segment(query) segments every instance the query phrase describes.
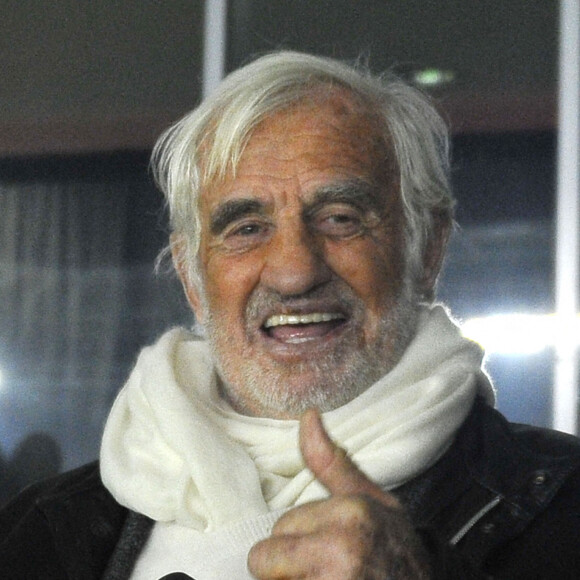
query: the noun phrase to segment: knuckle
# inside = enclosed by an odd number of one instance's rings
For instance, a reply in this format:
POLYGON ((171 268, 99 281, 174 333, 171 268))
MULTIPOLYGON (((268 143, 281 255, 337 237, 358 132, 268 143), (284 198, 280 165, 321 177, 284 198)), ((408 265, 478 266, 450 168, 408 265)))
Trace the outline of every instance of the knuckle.
POLYGON ((255 575, 259 574, 261 570, 263 558, 259 547, 255 544, 250 550, 248 554, 247 561, 247 565, 249 570, 255 575))
POLYGON ((268 549, 267 545, 265 541, 262 541, 255 544, 250 550, 248 554, 248 565, 251 570, 259 570, 263 565, 263 563, 268 556, 268 549))
POLYGON ((291 526, 291 522, 289 517, 283 516, 277 520, 272 528, 271 535, 280 535, 284 534, 289 530, 291 526))
POLYGON ((336 542, 334 546, 333 562, 335 566, 335 570, 341 573, 335 577, 351 579, 363 578, 362 573, 365 568, 366 562, 368 558, 368 549, 361 537, 357 535, 343 534, 336 542))
POLYGON ((367 523, 372 520, 372 510, 369 502, 366 497, 358 495, 353 495, 351 496, 346 496, 341 498, 337 498, 336 504, 334 508, 335 512, 340 516, 340 520, 344 522, 349 522, 354 525, 358 524, 367 523))

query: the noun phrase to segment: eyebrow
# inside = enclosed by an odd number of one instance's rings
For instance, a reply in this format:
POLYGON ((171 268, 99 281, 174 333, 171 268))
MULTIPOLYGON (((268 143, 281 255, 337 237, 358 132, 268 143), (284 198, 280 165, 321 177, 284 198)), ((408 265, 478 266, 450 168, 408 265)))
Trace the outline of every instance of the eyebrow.
POLYGON ((212 213, 210 219, 210 230, 213 235, 221 234, 228 225, 245 216, 258 213, 263 213, 264 207, 264 203, 255 199, 242 198, 238 199, 229 200, 218 206, 212 213))
POLYGON ((354 178, 347 180, 327 185, 320 188, 314 193, 313 197, 307 204, 305 212, 308 215, 322 205, 330 203, 345 203, 352 204, 366 211, 375 211, 380 215, 384 214, 386 202, 383 189, 374 184, 368 182, 361 179, 354 178))
MULTIPOLYGON (((346 203, 353 204, 365 211, 375 211, 381 216, 384 212, 385 200, 382 194, 382 189, 362 179, 354 178, 330 184, 321 187, 314 192, 312 199, 305 203, 304 214, 308 219, 320 206, 330 203, 346 203)), ((219 235, 232 223, 246 216, 264 213, 265 205, 261 200, 249 198, 240 198, 227 201, 215 208, 210 217, 210 231, 212 235, 219 235)))

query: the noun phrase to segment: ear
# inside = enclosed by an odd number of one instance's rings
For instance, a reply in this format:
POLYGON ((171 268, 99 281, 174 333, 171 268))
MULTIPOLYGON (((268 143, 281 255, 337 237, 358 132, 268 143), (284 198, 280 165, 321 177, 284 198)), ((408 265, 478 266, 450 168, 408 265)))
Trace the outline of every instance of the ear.
POLYGON ((433 234, 426 246, 423 257, 423 275, 420 282, 420 285, 423 295, 428 298, 433 298, 435 284, 442 266, 451 230, 452 222, 447 213, 437 213, 434 215, 433 234))
POLYGON ((199 287, 191 280, 189 265, 187 262, 186 241, 182 235, 172 234, 170 241, 171 252, 174 266, 182 284, 187 300, 195 315, 197 321, 202 325, 204 321, 202 302, 199 287))

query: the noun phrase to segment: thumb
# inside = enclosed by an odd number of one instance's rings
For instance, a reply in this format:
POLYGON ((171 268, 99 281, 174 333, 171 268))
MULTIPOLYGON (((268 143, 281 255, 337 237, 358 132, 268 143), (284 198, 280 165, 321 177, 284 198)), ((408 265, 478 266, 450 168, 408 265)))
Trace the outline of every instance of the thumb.
POLYGON ((400 507, 399 502, 392 494, 385 492, 362 472, 348 456, 345 451, 333 442, 324 428, 319 412, 315 409, 309 409, 302 416, 300 422, 300 449, 306 465, 312 472, 318 481, 327 488, 331 495, 367 495, 389 507, 400 507))

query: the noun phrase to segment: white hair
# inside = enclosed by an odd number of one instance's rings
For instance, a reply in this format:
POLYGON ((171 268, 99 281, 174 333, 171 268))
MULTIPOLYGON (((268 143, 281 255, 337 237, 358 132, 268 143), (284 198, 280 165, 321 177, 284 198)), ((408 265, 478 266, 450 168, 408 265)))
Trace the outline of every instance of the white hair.
POLYGON ((183 255, 178 257, 187 265, 191 281, 198 284, 200 280, 198 262, 200 235, 199 198, 206 185, 234 171, 253 130, 266 118, 330 87, 343 88, 370 113, 382 118, 382 137, 385 144, 393 149, 400 176, 400 188, 405 217, 406 253, 409 269, 416 280, 422 274, 424 250, 438 228, 451 224, 454 202, 451 192, 449 176, 448 133, 446 125, 426 96, 391 74, 373 76, 364 66, 353 66, 328 58, 284 51, 264 56, 227 76, 216 92, 165 132, 156 143, 152 158, 154 175, 168 202, 173 239, 180 239, 183 255))

